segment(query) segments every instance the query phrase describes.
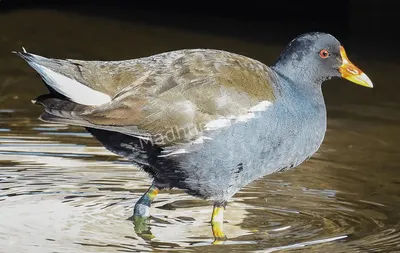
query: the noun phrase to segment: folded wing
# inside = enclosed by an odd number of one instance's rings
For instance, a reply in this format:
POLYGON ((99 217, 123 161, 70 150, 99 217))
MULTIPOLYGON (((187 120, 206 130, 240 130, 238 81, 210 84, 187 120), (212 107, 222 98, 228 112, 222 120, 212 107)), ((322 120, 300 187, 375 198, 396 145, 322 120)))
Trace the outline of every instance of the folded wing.
POLYGON ((51 92, 36 99, 36 103, 43 105, 46 111, 41 118, 46 121, 50 121, 118 132, 140 138, 156 140, 161 147, 198 140, 206 131, 215 131, 256 117, 257 112, 265 110, 274 102, 276 93, 271 85, 272 71, 262 63, 243 56, 223 51, 198 49, 174 51, 138 59, 112 62, 50 59, 24 52, 17 53, 37 71, 49 88, 51 92))

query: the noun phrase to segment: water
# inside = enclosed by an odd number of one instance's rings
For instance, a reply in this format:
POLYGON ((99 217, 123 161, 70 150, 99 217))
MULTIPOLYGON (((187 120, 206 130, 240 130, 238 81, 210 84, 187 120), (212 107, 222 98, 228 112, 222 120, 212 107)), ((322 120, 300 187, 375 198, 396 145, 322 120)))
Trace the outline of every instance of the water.
POLYGON ((9 52, 23 46, 31 51, 55 57, 106 59, 132 58, 180 47, 202 46, 224 48, 259 58, 267 63, 273 61, 281 47, 247 42, 232 38, 213 36, 119 21, 47 11, 37 10, 0 14, 0 30, 5 31, 1 38, 3 44, 0 59, 0 252, 150 252, 366 252, 400 252, 400 149, 399 145, 400 105, 396 95, 396 65, 383 62, 371 62, 362 54, 352 57, 351 49, 347 49, 350 59, 364 69, 377 86, 373 90, 361 88, 344 81, 331 81, 324 86, 328 108, 329 122, 327 136, 319 152, 307 162, 294 170, 273 175, 254 182, 239 192, 227 206, 224 229, 229 239, 224 245, 211 245, 213 239, 209 222, 212 208, 211 203, 193 198, 178 190, 163 192, 157 197, 152 209, 151 231, 155 237, 151 240, 136 234, 130 219, 134 203, 149 186, 150 181, 146 174, 128 163, 123 159, 108 152, 81 128, 43 123, 37 119, 42 109, 31 104, 30 100, 44 91, 39 79, 27 65, 9 52), (5 29, 9 23, 14 23, 14 30, 5 29))

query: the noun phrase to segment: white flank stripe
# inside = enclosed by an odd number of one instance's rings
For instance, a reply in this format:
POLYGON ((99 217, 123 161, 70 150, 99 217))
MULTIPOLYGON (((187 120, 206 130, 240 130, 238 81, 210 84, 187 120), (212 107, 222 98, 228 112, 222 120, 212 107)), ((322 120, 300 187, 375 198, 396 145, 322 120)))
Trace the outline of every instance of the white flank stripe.
POLYGON ((212 140, 212 138, 204 136, 202 136, 198 138, 191 143, 198 144, 204 143, 204 140, 212 140))
POLYGON ((231 125, 231 119, 225 118, 219 118, 221 119, 213 120, 209 122, 205 125, 205 130, 215 130, 220 128, 227 127, 231 125))
POLYGON ((226 117, 218 119, 208 122, 205 126, 205 130, 215 130, 221 128, 228 127, 233 124, 231 123, 238 122, 246 122, 256 117, 255 112, 259 112, 266 111, 268 107, 272 105, 272 103, 268 101, 261 101, 261 102, 254 106, 249 109, 247 113, 242 115, 236 116, 226 117))
POLYGON ((245 114, 238 117, 235 119, 239 122, 246 122, 255 117, 255 114, 252 112, 245 114))
POLYGON ((45 81, 48 84, 58 92, 62 94, 77 103, 85 105, 101 105, 110 102, 111 100, 110 96, 101 92, 94 90, 79 82, 63 75, 55 72, 47 68, 34 63, 35 62, 29 62, 32 67, 39 72, 39 73, 45 81))
POLYGON ((166 157, 174 155, 188 153, 188 151, 184 149, 178 149, 172 152, 164 155, 160 155, 157 157, 166 157))
POLYGON ((250 112, 256 112, 265 111, 267 108, 268 107, 272 105, 272 103, 268 101, 262 101, 256 105, 255 106, 250 108, 249 111, 250 112))

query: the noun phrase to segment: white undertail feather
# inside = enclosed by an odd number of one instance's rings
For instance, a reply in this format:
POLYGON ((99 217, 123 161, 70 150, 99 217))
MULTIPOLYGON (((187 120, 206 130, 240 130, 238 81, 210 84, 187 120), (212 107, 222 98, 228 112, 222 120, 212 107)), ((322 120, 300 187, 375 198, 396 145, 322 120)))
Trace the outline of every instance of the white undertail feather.
POLYGON ((28 61, 28 64, 38 72, 46 83, 50 86, 55 90, 68 98, 72 101, 79 104, 92 106, 101 105, 107 103, 111 101, 111 97, 108 95, 93 89, 71 78, 65 76, 41 65, 33 61, 28 61))

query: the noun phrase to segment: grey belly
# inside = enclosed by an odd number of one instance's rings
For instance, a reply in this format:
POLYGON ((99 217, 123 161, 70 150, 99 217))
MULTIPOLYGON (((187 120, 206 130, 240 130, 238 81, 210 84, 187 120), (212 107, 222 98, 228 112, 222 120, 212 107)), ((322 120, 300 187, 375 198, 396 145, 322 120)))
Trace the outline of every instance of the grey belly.
POLYGON ((325 128, 316 124, 315 126, 308 124, 304 128, 300 124, 284 127, 276 122, 270 123, 266 123, 259 119, 247 124, 243 124, 225 131, 218 135, 213 141, 205 145, 199 150, 189 155, 184 159, 183 168, 187 177, 185 181, 188 187, 198 195, 217 201, 226 201, 247 184, 263 176, 271 174, 278 171, 295 167, 313 155, 318 149, 323 139, 325 132, 325 128))

